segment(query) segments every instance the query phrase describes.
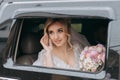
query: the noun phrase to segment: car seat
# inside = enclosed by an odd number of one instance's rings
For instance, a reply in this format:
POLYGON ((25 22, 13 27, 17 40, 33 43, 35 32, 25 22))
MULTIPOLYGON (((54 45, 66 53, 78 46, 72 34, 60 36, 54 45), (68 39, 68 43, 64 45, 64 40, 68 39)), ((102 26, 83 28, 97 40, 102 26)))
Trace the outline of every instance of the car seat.
POLYGON ((23 56, 18 57, 16 61, 17 64, 28 65, 32 65, 32 64, 37 58, 38 53, 42 48, 42 47, 40 43, 40 36, 39 35, 41 34, 34 33, 30 32, 32 33, 27 33, 22 36, 21 39, 19 46, 20 44, 20 54, 23 56))

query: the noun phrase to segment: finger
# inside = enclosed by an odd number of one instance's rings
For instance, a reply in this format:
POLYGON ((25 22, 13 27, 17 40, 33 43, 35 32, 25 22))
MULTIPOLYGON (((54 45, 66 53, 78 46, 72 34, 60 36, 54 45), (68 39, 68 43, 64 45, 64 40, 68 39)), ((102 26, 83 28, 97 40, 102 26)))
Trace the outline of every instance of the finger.
POLYGON ((49 39, 49 46, 53 46, 51 39, 49 39))
POLYGON ((44 34, 42 38, 40 39, 46 39, 47 38, 47 34, 44 34))
POLYGON ((45 35, 40 39, 40 43, 42 43, 44 39, 45 35))
POLYGON ((41 38, 40 42, 44 48, 47 48, 48 46, 48 38, 47 34, 43 34, 45 35, 41 38))
POLYGON ((43 40, 41 40, 41 44, 45 50, 47 47, 48 47, 43 40))
POLYGON ((45 40, 48 40, 48 38, 47 34, 43 34, 45 35, 41 38, 40 42, 44 42, 42 43, 46 42, 44 43, 48 42, 45 40))
POLYGON ((48 43, 48 35, 46 33, 44 36, 44 41, 48 43))

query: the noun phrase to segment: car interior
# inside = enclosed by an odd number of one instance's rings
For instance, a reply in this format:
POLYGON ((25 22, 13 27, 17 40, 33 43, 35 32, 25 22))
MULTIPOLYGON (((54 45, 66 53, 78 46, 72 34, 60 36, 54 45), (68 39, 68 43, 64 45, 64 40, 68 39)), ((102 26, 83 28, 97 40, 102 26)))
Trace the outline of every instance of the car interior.
POLYGON ((32 19, 34 20, 27 19, 26 21, 25 19, 23 26, 20 38, 19 46, 18 51, 19 49, 18 53, 20 54, 17 55, 17 59, 16 63, 26 65, 24 64, 28 65, 32 65, 32 64, 37 58, 38 52, 42 49, 43 49, 41 44, 40 43, 40 39, 43 35, 43 30, 36 29, 35 31, 35 28, 39 28, 39 20, 36 20, 32 19))
MULTIPOLYGON (((44 33, 43 30, 45 22, 47 18, 24 18, 24 19, 21 32, 19 41, 17 54, 16 58, 16 62, 14 62, 18 65, 32 65, 33 63, 37 58, 39 51, 41 51, 43 48, 41 44, 40 45, 40 40, 44 33)), ((72 28, 73 27, 76 31, 77 30, 78 33, 85 35, 85 36, 90 44, 91 45, 95 45, 99 43, 104 45, 106 48, 107 42, 107 36, 108 24, 110 20, 106 18, 100 18, 94 17, 96 18, 91 18, 87 17, 89 18, 71 18, 71 25, 73 24, 72 28)))

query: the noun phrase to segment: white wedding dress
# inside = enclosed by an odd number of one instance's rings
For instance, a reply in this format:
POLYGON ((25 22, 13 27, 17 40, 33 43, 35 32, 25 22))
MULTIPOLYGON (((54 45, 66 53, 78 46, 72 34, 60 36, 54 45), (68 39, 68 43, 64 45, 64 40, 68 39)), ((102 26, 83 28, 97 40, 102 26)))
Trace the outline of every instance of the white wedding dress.
MULTIPOLYGON (((79 48, 78 44, 77 44, 73 46, 73 48, 75 56, 75 65, 76 66, 72 67, 68 64, 66 63, 62 60, 56 56, 53 55, 52 58, 54 66, 53 68, 57 68, 66 69, 75 70, 79 70, 79 63, 80 59, 79 61, 80 57, 80 54, 82 49, 79 48)), ((43 50, 39 52, 38 59, 32 64, 35 66, 44 66, 44 57, 46 52, 43 48, 43 50)))

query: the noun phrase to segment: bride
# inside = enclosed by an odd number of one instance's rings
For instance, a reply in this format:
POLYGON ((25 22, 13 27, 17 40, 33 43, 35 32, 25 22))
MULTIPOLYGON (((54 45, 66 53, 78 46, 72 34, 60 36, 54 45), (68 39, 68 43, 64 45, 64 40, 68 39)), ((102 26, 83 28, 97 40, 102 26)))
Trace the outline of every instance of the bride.
POLYGON ((86 39, 83 35, 76 32, 71 28, 71 25, 70 20, 62 18, 48 18, 45 24, 44 29, 44 35, 41 39, 40 42, 42 45, 44 49, 43 50, 39 52, 38 59, 32 64, 38 66, 42 66, 56 68, 70 69, 79 70, 79 60, 81 51, 85 48, 84 47, 89 45, 88 41, 86 39))

